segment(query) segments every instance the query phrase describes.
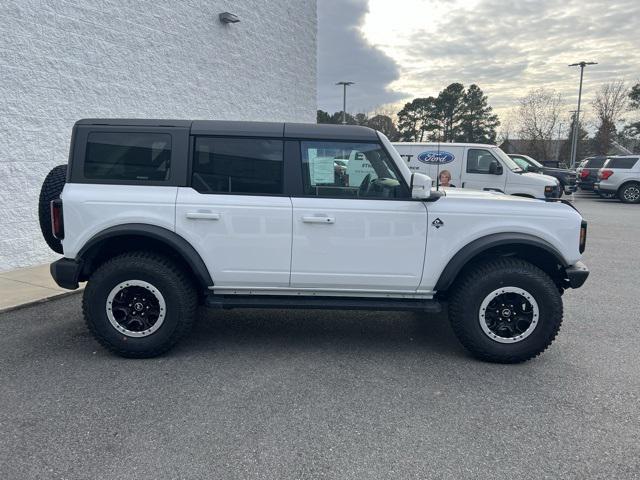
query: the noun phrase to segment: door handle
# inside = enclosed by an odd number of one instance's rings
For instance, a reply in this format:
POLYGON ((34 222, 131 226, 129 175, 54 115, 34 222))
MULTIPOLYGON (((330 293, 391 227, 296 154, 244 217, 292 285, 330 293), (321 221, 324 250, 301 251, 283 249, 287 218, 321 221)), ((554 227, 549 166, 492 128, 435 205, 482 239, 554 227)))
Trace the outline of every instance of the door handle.
POLYGON ((335 223, 335 219, 334 217, 322 216, 303 216, 301 220, 305 223, 314 223, 329 224, 333 224, 335 223))
POLYGON ((198 219, 205 220, 219 220, 221 215, 219 213, 201 212, 190 212, 186 213, 186 218, 198 220, 198 219))

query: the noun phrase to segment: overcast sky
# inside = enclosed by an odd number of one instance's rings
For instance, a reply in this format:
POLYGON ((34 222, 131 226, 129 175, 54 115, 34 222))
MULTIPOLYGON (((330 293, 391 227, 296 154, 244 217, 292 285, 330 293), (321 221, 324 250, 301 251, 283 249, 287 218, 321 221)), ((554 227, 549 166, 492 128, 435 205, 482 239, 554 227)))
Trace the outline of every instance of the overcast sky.
POLYGON ((601 84, 614 79, 623 79, 630 83, 640 82, 640 0, 521 0, 515 1, 479 0, 318 0, 318 108, 332 112, 341 110, 342 90, 334 84, 342 79, 357 82, 348 91, 348 111, 372 111, 383 104, 400 104, 415 97, 435 95, 449 83, 478 84, 489 97, 490 104, 503 115, 515 101, 532 89, 542 87, 555 89, 562 94, 568 109, 576 108, 579 68, 566 65, 582 60, 600 63, 585 70, 583 101, 589 102, 595 89, 601 84))

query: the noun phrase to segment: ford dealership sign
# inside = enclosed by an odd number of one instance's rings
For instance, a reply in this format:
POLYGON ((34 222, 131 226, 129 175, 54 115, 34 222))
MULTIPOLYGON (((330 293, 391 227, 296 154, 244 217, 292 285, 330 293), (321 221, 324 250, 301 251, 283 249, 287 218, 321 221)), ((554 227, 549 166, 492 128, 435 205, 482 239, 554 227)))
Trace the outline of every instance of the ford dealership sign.
POLYGON ((451 153, 446 151, 427 151, 420 153, 417 157, 418 160, 423 163, 432 165, 439 164, 445 164, 453 162, 455 160, 455 156, 451 153))

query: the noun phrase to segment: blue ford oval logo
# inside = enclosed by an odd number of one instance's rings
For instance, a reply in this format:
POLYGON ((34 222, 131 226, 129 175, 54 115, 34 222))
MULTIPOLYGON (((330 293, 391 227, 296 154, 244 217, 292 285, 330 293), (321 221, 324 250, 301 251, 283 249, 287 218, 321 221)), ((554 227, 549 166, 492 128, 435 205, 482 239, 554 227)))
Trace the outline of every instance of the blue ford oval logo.
POLYGON ((433 165, 438 164, 444 164, 453 162, 455 160, 455 156, 451 153, 446 151, 426 151, 419 154, 417 158, 420 162, 433 165))

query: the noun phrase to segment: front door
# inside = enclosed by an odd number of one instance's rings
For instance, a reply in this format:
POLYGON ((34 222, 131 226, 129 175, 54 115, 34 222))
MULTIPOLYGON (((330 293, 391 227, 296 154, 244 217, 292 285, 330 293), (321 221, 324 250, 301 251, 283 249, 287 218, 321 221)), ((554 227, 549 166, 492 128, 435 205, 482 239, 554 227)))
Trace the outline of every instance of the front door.
POLYGON ((424 265, 427 223, 427 211, 424 203, 412 200, 407 187, 393 163, 378 143, 308 141, 302 143, 303 196, 293 197, 293 231, 291 273, 291 288, 316 288, 329 294, 400 293, 415 292, 421 280, 424 265))
POLYGON ((493 155, 489 149, 481 148, 468 148, 466 152, 465 164, 462 170, 461 183, 461 187, 479 190, 491 190, 504 192, 506 183, 506 173, 504 170, 499 174, 492 170, 491 164, 502 165, 502 163, 493 155))

